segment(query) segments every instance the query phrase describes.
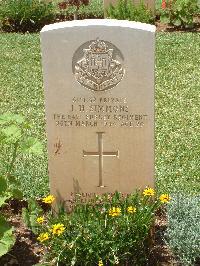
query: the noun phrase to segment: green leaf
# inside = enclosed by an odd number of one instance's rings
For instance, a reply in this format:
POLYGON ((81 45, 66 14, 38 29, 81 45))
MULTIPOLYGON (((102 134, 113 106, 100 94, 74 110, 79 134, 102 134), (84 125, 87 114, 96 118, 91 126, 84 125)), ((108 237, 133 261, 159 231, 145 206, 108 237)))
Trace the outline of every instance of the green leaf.
POLYGON ((13 234, 13 229, 8 223, 2 215, 0 215, 0 257, 7 253, 13 246, 16 240, 14 235, 13 234))
POLYGON ((170 23, 170 18, 168 16, 164 15, 163 14, 160 18, 161 23, 168 24, 170 23))
POLYGON ((19 180, 18 181, 14 175, 10 175, 6 178, 8 178, 8 182, 9 186, 14 186, 15 188, 20 187, 21 184, 19 180))
POLYGON ((175 19, 174 21, 173 19, 173 24, 176 26, 181 26, 182 23, 180 19, 175 19))
POLYGON ((37 235, 37 230, 36 229, 38 225, 37 221, 36 221, 38 217, 38 215, 36 214, 31 213, 29 217, 30 219, 30 225, 31 229, 35 235, 36 233, 37 235))
POLYGON ((31 211, 31 213, 26 209, 24 208, 22 211, 22 215, 24 223, 26 224, 28 228, 32 230, 34 234, 37 234, 38 233, 37 228, 38 226, 37 219, 39 215, 35 214, 37 213, 32 213, 31 211))
POLYGON ((1 195, 6 191, 7 187, 7 182, 5 178, 1 177, 0 178, 0 195, 1 195))
POLYGON ((5 232, 11 228, 11 227, 3 216, 3 215, 0 214, 0 237, 2 237, 5 232))
POLYGON ((43 148, 42 144, 38 139, 31 137, 27 138, 21 145, 21 151, 24 153, 29 153, 27 154, 32 153, 38 155, 42 154, 43 152, 43 148))
POLYGON ((14 142, 12 141, 16 142, 21 136, 21 132, 22 134, 20 127, 15 125, 10 125, 12 126, 8 126, 2 129, 1 131, 5 137, 5 141, 8 142, 14 142))
POLYGON ((39 213, 37 214, 42 213, 42 209, 34 199, 29 199, 28 202, 28 207, 29 211, 39 213))
POLYGON ((181 10, 183 9, 181 5, 177 5, 177 11, 179 12, 183 11, 181 10))
POLYGON ((28 210, 26 208, 22 208, 22 218, 24 223, 25 223, 28 228, 30 228, 29 211, 28 213, 28 210))
POLYGON ((37 232, 37 228, 38 226, 37 219, 43 212, 43 210, 42 209, 34 199, 29 199, 28 202, 28 209, 23 208, 22 212, 22 216, 25 223, 36 235, 37 232))
POLYGON ((12 194, 12 197, 18 199, 22 199, 23 197, 23 193, 20 189, 14 188, 13 188, 10 190, 12 194))
POLYGON ((7 200, 12 196, 8 194, 9 195, 0 196, 0 207, 4 205, 6 201, 7 200))
POLYGON ((1 115, 0 116, 0 125, 3 125, 7 123, 15 122, 19 124, 23 124, 21 123, 25 122, 25 120, 23 116, 16 114, 9 113, 5 113, 1 115))

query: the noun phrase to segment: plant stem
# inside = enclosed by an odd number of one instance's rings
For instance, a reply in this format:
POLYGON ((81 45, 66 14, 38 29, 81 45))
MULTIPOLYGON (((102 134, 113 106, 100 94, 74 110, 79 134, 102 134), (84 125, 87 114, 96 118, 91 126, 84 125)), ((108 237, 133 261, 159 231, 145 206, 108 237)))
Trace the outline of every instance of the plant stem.
POLYGON ((16 141, 14 145, 14 151, 13 149, 12 159, 9 166, 8 165, 8 169, 7 176, 10 176, 12 169, 13 171, 15 161, 17 156, 17 150, 19 145, 19 141, 16 141))

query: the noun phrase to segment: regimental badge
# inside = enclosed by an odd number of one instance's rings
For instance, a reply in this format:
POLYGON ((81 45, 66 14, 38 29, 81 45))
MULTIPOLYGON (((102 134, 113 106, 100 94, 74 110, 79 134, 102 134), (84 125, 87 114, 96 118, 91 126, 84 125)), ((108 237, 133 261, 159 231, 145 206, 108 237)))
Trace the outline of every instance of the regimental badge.
POLYGON ((88 89, 95 91, 104 91, 112 88, 116 86, 122 79, 125 73, 124 69, 122 65, 123 61, 123 56, 119 49, 112 44, 108 42, 102 40, 96 39, 96 40, 88 42, 82 45, 78 48, 73 57, 72 64, 73 72, 78 83, 88 89))

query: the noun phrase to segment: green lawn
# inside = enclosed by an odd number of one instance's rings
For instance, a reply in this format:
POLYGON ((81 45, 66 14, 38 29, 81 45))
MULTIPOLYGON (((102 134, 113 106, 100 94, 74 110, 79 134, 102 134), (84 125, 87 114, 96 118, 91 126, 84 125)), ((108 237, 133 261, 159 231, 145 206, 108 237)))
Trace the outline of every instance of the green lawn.
POLYGON ((28 118, 34 126, 34 132, 31 132, 41 140, 43 140, 45 149, 45 155, 42 157, 27 159, 26 157, 22 162, 21 157, 18 163, 17 171, 23 187, 23 191, 26 196, 37 196, 45 194, 48 192, 48 181, 47 168, 46 149, 45 124, 44 101, 41 66, 39 34, 26 35, 16 34, 0 34, 0 43, 1 51, 3 51, 0 56, 0 71, 2 74, 0 77, 0 85, 1 89, 0 94, 0 98, 1 112, 5 112, 9 111, 22 114, 28 118))
POLYGON ((200 48, 200 34, 190 33, 178 33, 168 34, 164 33, 162 34, 157 34, 156 77, 156 168, 157 185, 159 189, 168 190, 170 191, 183 189, 192 192, 200 192, 200 99, 200 58, 199 54, 200 48))
MULTIPOLYGON (((157 187, 161 191, 166 191, 171 192, 175 190, 184 190, 197 193, 200 191, 200 162, 199 158, 200 150, 200 71, 199 67, 200 63, 200 34, 188 33, 158 33, 157 38, 156 71, 156 172, 157 187)), ((15 34, 0 34, 0 41, 1 52, 0 57, 0 70, 1 74, 0 79, 0 101, 1 113, 8 111, 24 114, 34 125, 34 132, 30 132, 43 141, 44 145, 44 155, 39 157, 25 158, 18 160, 17 173, 22 183, 24 194, 27 196, 41 196, 48 193, 48 182, 45 129, 44 101, 40 55, 40 42, 38 34, 27 35, 15 34)), ((3 162, 4 155, 2 151, 0 161, 3 162)))

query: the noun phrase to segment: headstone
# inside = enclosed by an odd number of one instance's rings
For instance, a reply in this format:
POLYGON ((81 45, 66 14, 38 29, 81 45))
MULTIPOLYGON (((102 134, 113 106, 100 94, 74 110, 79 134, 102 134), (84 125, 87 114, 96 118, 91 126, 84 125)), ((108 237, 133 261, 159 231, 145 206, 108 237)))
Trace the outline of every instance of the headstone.
MULTIPOLYGON (((142 2, 146 5, 148 9, 150 9, 154 14, 155 8, 155 0, 143 0, 145 1, 137 0, 133 0, 133 3, 136 5, 140 4, 142 2)), ((104 0, 104 12, 105 16, 107 16, 106 13, 107 8, 110 6, 111 3, 114 7, 118 1, 119 0, 104 0)))
POLYGON ((139 23, 114 20, 84 20, 80 21, 63 22, 45 26, 41 33, 46 115, 48 144, 49 169, 51 193, 63 200, 67 199, 71 193, 102 193, 118 191, 125 193, 130 193, 136 188, 143 188, 147 186, 154 187, 154 56, 155 26, 139 23))

